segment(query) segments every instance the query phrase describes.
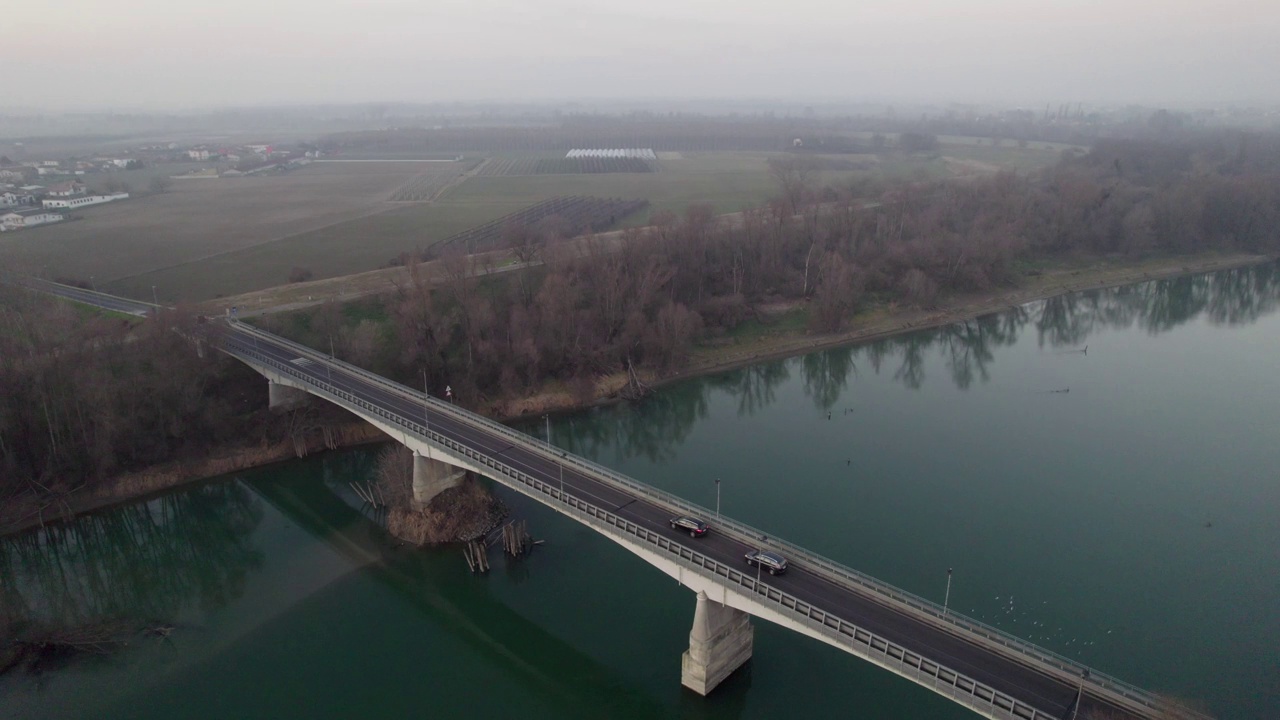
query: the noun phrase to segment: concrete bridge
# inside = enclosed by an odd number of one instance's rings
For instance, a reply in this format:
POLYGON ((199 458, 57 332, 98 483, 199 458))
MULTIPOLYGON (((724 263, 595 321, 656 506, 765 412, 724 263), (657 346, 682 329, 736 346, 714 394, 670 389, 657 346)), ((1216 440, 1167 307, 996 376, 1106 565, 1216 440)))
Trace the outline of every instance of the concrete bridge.
MULTIPOLYGON (((1200 718, 1204 716, 1170 708, 1159 697, 782 540, 696 505, 462 409, 252 326, 232 320, 218 322, 221 350, 254 368, 267 379, 270 406, 282 410, 318 397, 351 411, 415 452, 414 498, 422 503, 459 481, 465 471, 480 474, 530 497, 604 535, 667 574, 694 593, 695 603, 688 649, 682 656, 682 684, 705 695, 752 656, 752 617, 768 620, 848 652, 927 688, 988 718, 1033 720, 1103 718, 1200 718), (744 565, 743 554, 756 549, 776 551, 790 560, 788 573, 774 577, 744 565), (715 521, 709 534, 699 539, 670 529, 668 519, 681 513, 715 521)), ((41 287, 47 291, 93 303, 84 293, 41 287)), ((139 302, 139 312, 153 309, 139 302)))

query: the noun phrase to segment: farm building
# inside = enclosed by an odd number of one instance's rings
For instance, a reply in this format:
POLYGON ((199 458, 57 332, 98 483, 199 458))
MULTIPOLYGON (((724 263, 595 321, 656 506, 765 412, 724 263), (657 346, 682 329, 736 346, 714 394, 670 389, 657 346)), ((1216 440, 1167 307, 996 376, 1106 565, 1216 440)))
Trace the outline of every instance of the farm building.
POLYGON ((64 216, 60 214, 38 209, 11 211, 0 216, 0 231, 12 231, 63 220, 64 216))
POLYGON ((118 192, 102 195, 85 196, 53 199, 47 198, 42 201, 43 207, 47 209, 54 208, 72 208, 105 203, 128 198, 130 194, 118 192))
POLYGON ((644 160, 657 160, 656 152, 649 148, 625 148, 619 149, 615 148, 599 149, 575 149, 568 151, 565 158, 632 158, 644 160))

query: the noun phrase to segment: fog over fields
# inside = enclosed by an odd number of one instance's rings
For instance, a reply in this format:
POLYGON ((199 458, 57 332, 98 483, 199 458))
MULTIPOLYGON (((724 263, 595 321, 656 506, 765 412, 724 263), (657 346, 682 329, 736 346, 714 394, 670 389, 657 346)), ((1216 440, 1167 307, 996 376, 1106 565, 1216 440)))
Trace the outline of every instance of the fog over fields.
POLYGON ((17 3, 5 10, 5 25, 13 29, 0 51, 0 63, 25 81, 8 86, 7 108, 150 110, 256 103, 653 98, 665 99, 755 97, 818 101, 855 96, 860 98, 1042 104, 1047 101, 1171 103, 1276 102, 1280 89, 1270 71, 1280 65, 1280 4, 1263 0, 1076 0, 1052 3, 865 0, 861 2, 733 0, 657 0, 629 5, 578 0, 387 0, 370 4, 358 0, 170 3, 159 0, 58 0, 48 3, 17 3))

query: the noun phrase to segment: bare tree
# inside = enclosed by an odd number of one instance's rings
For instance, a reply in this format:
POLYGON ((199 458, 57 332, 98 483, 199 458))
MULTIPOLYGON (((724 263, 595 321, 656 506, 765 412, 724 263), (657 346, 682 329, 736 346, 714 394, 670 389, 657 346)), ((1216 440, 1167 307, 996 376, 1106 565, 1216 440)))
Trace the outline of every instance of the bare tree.
POLYGON ((787 211, 794 214, 811 190, 819 170, 818 160, 810 155, 787 155, 779 157, 771 157, 768 161, 769 175, 778 185, 783 194, 783 198, 787 204, 787 211))

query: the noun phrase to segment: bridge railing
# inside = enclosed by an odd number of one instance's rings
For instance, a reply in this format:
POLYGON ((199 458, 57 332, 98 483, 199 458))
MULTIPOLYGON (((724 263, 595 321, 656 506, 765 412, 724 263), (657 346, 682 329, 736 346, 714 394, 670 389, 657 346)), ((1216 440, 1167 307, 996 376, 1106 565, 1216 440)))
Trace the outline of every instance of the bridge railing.
MULTIPOLYGON (((722 515, 717 521, 718 529, 740 535, 749 542, 779 551, 792 560, 838 584, 860 588, 896 608, 906 607, 943 628, 961 632, 968 639, 978 637, 998 647, 1034 660, 1058 671, 1074 682, 1086 677, 1085 684, 1107 691, 1149 709, 1159 708, 1158 700, 1149 692, 986 624, 846 566, 782 539, 769 536, 761 530, 722 515)), ((714 512, 671 493, 641 482, 579 456, 553 451, 547 444, 495 421, 389 380, 381 376, 265 331, 237 322, 236 326, 275 344, 287 346, 303 356, 330 363, 401 396, 428 404, 432 411, 451 416, 509 439, 512 443, 573 467, 667 508, 675 514, 690 514, 706 519, 715 517, 714 512)))
POLYGON ((265 366, 304 383, 320 396, 357 413, 371 415, 492 470, 495 475, 515 485, 607 535, 618 536, 629 542, 638 540, 670 561, 702 576, 737 587, 755 600, 851 651, 932 689, 978 712, 993 717, 1023 720, 1051 720, 1053 716, 1013 697, 915 653, 831 613, 825 612, 746 573, 581 499, 560 491, 559 487, 539 479, 383 407, 366 401, 321 379, 248 347, 223 348, 250 363, 265 366))

